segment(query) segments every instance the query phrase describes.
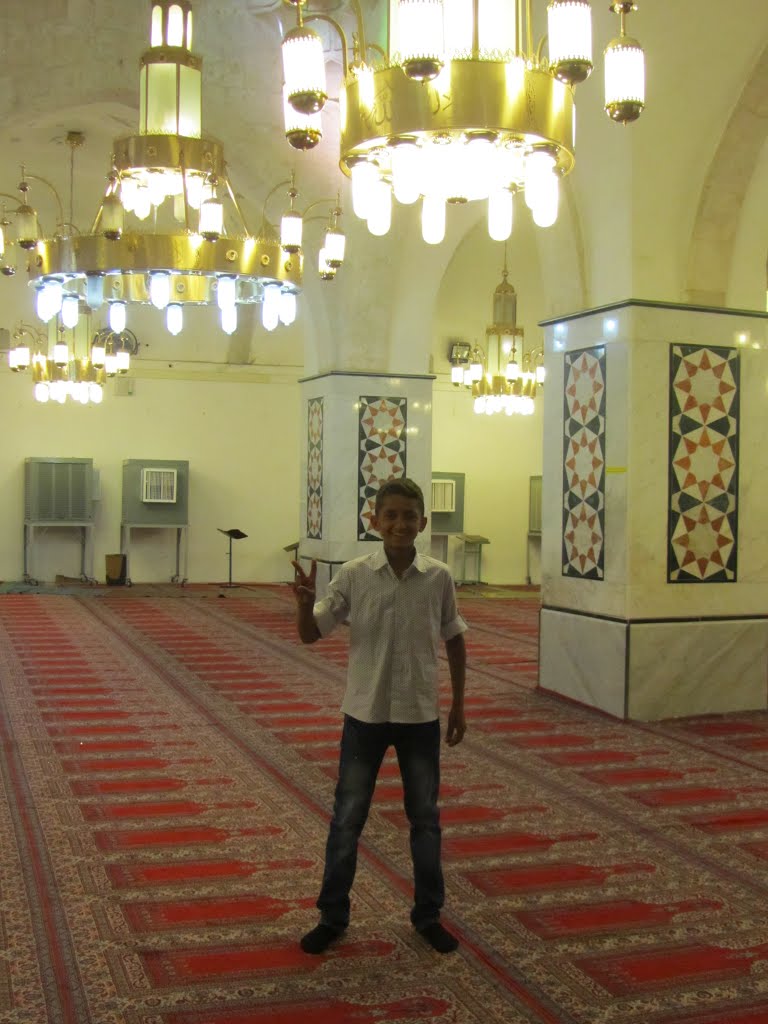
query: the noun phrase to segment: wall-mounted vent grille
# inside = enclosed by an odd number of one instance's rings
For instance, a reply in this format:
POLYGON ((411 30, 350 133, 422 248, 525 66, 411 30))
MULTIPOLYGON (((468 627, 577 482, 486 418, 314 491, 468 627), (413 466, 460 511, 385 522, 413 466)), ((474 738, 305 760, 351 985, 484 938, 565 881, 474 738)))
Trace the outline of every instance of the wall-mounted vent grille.
POLYGON ((141 477, 142 495, 142 502, 153 503, 174 504, 177 500, 177 470, 169 467, 143 468, 141 477))
POLYGON ((431 507, 432 513, 443 513, 454 512, 456 508, 456 482, 451 479, 433 479, 431 483, 431 507))
POLYGON ((30 522, 66 523, 73 522, 91 522, 94 518, 93 495, 93 465, 91 459, 54 459, 30 458, 25 461, 25 521, 30 522))

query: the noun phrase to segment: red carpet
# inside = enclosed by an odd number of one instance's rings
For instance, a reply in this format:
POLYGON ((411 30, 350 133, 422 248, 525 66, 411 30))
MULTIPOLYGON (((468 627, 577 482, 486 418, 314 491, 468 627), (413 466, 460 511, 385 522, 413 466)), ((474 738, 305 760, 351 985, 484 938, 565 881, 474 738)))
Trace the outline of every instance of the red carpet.
POLYGON ((768 1024, 768 931, 764 925, 768 871, 768 714, 744 714, 628 726, 536 692, 537 610, 536 595, 483 597, 482 587, 459 594, 469 624, 468 739, 443 754, 443 814, 447 901, 445 920, 463 939, 459 953, 443 958, 425 947, 409 926, 410 868, 396 763, 386 759, 363 844, 349 932, 326 957, 302 954, 296 939, 317 920, 314 909, 335 775, 346 652, 344 633, 310 648, 296 642, 291 594, 283 586, 218 593, 216 588, 176 588, 172 597, 120 590, 77 597, 0 595, 0 1024, 518 1024, 768 1024))

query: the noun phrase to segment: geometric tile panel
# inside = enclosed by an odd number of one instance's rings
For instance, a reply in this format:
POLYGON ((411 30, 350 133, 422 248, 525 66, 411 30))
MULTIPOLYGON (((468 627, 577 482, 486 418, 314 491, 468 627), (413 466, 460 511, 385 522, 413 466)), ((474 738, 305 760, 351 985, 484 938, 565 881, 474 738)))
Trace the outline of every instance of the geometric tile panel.
POLYGON ((323 397, 308 400, 307 474, 307 510, 306 537, 312 539, 322 539, 323 490, 323 442, 324 420, 323 397))
POLYGON ((667 576, 669 583, 710 583, 735 582, 737 569, 739 408, 740 404, 740 357, 737 349, 677 344, 670 348, 669 486, 667 576))
POLYGON ((407 399, 398 397, 374 397, 360 396, 359 402, 358 521, 358 539, 364 541, 378 541, 382 538, 371 526, 370 519, 373 514, 376 494, 381 484, 390 479, 404 477, 406 473, 406 443, 407 399))
POLYGON ((604 345, 565 354, 563 465, 562 554, 562 576, 601 581, 604 577, 606 353, 604 345))

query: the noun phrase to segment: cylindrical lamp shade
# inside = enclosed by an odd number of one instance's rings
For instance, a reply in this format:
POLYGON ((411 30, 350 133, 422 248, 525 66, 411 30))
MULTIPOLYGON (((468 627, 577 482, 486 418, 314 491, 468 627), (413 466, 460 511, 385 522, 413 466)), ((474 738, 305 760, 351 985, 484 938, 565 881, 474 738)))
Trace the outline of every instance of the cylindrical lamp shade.
POLYGON ((34 386, 34 397, 36 401, 43 403, 48 402, 50 397, 49 388, 49 384, 46 382, 37 382, 34 386))
POLYGON ((235 307, 237 299, 237 278, 233 276, 223 275, 217 279, 217 304, 221 310, 229 309, 235 307))
POLYGON ((281 247, 289 253, 295 253, 300 251, 302 245, 303 227, 303 219, 301 214, 296 211, 287 211, 282 217, 281 222, 281 247))
POLYGON ((68 365, 69 360, 69 353, 68 346, 64 343, 55 343, 53 351, 53 360, 56 365, 60 367, 68 365))
POLYGON ((475 39, 477 39, 479 56, 487 56, 495 52, 515 52, 519 49, 516 38, 517 6, 523 0, 479 0, 476 9, 477 24, 475 26, 475 8, 472 0, 451 0, 446 6, 444 15, 445 57, 449 59, 473 53, 475 39))
POLYGON ((554 174, 550 174, 545 180, 542 187, 537 190, 534 204, 531 208, 534 222, 540 227, 550 227, 557 221, 559 198, 559 180, 554 174))
POLYGON ((345 235, 340 231, 336 229, 330 229, 326 232, 324 248, 326 261, 329 266, 336 269, 342 265, 345 254, 345 235))
POLYGON ((605 50, 605 110, 612 119, 622 123, 626 123, 636 120, 645 106, 645 68, 644 53, 638 42, 630 37, 623 36, 612 41, 605 50))
POLYGON ((111 240, 118 240, 121 236, 123 231, 125 210, 119 197, 116 193, 111 193, 103 199, 101 214, 101 230, 105 237, 111 240))
POLYGON ((222 330, 228 335, 233 334, 237 327, 238 317, 238 312, 237 305, 234 305, 221 309, 220 320, 222 330))
POLYGON ((202 62, 197 58, 190 58, 190 64, 157 59, 151 51, 143 56, 140 80, 140 114, 139 129, 141 134, 173 134, 193 138, 200 138, 202 130, 202 62))
POLYGON ((22 203, 16 210, 15 219, 17 235, 17 239, 19 246, 25 249, 29 249, 34 248, 38 241, 39 237, 38 221, 36 211, 26 203, 22 203))
POLYGON ((124 349, 120 349, 115 353, 117 372, 120 373, 126 373, 130 367, 130 355, 128 351, 124 349))
POLYGON ((592 71, 592 39, 591 8, 588 0, 551 0, 547 7, 548 21, 549 59, 558 78, 572 85, 584 81, 592 71))
POLYGON ((550 181, 554 176, 556 160, 548 150, 535 150, 526 157, 525 172, 525 200, 530 209, 534 210, 540 203, 540 196, 547 195, 551 187, 550 181))
POLYGON ((200 207, 199 224, 199 232, 206 240, 213 241, 217 240, 223 233, 223 204, 215 198, 204 201, 200 207))
POLYGON ((100 341, 98 343, 94 343, 91 349, 91 354, 90 358, 92 364, 95 368, 100 369, 104 367, 106 355, 106 349, 104 343, 100 341))
POLYGON ((103 389, 101 384, 93 382, 88 385, 88 392, 90 401, 94 404, 100 404, 103 400, 103 389))
POLYGON ((438 75, 444 64, 444 48, 443 5, 442 0, 399 0, 398 9, 398 60, 408 78, 419 81, 431 80, 438 75))
POLYGON ((322 41, 316 33, 305 27, 299 27, 288 32, 282 42, 282 51, 284 78, 288 102, 297 111, 306 115, 316 113, 322 109, 327 98, 327 92, 324 55, 322 41))
POLYGON ((77 325, 79 318, 79 298, 77 295, 69 294, 63 297, 61 311, 61 321, 65 328, 72 329, 77 325))

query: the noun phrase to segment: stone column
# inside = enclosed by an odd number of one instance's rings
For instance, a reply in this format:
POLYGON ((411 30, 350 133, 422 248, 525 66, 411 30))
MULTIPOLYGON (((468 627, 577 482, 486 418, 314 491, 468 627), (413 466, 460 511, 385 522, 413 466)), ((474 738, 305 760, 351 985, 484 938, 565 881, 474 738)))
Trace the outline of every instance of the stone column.
MULTIPOLYGON (((378 486, 391 477, 409 476, 423 488, 429 515, 431 468, 432 375, 375 374, 335 371, 301 380, 302 408, 305 441, 300 484, 300 559, 306 566, 313 557, 318 563, 318 595, 322 595, 333 572, 344 561, 369 552, 380 537, 369 524, 378 486)), ((430 552, 429 525, 418 541, 419 550, 430 552)))
POLYGON ((768 479, 765 450, 768 367, 768 318, 766 314, 638 301, 631 301, 546 323, 547 379, 544 415, 543 522, 540 686, 623 719, 647 720, 768 707, 768 479))

